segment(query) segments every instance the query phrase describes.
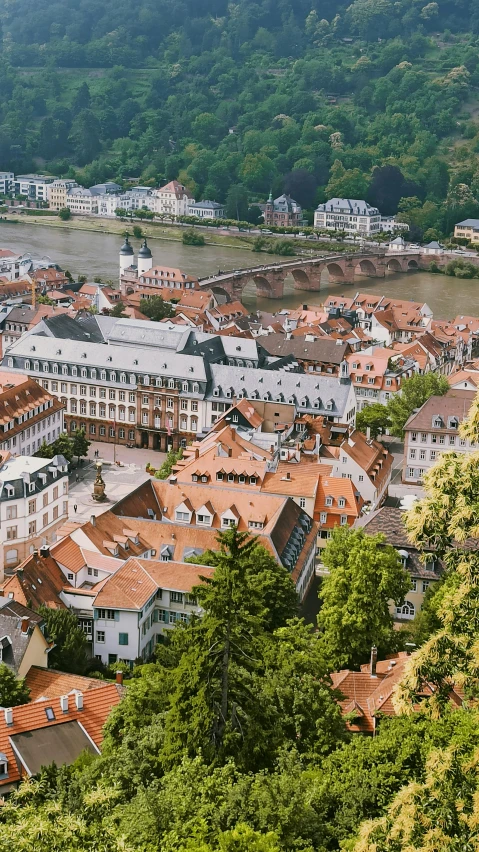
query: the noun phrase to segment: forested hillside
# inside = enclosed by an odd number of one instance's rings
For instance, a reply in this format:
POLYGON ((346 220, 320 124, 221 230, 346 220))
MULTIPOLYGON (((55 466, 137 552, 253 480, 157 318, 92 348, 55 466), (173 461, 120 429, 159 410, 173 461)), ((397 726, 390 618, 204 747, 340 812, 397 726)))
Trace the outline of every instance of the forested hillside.
POLYGON ((89 0, 1 0, 0 15, 3 41, 0 71, 0 167, 22 171, 42 168, 56 174, 77 176, 86 186, 111 177, 153 183, 179 177, 200 197, 225 200, 230 184, 242 184, 254 200, 286 189, 307 209, 330 195, 366 196, 386 213, 406 208, 410 221, 422 230, 434 227, 446 232, 459 215, 477 214, 479 127, 479 5, 477 1, 424 3, 407 0, 356 0, 351 5, 333 0, 242 0, 236 4, 221 0, 106 0, 102 4, 89 0), (388 170, 370 177, 375 165, 396 165, 402 172, 388 170))

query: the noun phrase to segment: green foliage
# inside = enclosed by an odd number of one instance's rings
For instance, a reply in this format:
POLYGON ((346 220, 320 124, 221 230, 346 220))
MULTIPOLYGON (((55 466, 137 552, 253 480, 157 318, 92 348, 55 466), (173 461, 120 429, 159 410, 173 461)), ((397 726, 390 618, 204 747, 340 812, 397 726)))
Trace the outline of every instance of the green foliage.
POLYGON ((110 316, 119 318, 123 318, 127 316, 125 312, 125 307, 124 303, 120 299, 120 301, 116 303, 110 312, 110 316))
POLYGON ((133 236, 138 239, 142 238, 143 234, 143 231, 140 225, 134 225, 132 231, 133 229, 133 236))
POLYGON ((78 620, 74 613, 68 610, 52 609, 43 606, 38 610, 46 622, 45 635, 54 642, 54 646, 49 653, 49 667, 76 674, 84 674, 88 664, 87 647, 87 640, 83 631, 78 625, 78 620))
POLYGON ((175 314, 175 310, 172 304, 168 301, 164 301, 161 296, 154 296, 148 299, 140 299, 139 311, 151 320, 160 322, 163 318, 173 317, 175 314))
POLYGON ((167 479, 171 473, 174 466, 183 456, 183 449, 180 447, 178 451, 169 450, 164 461, 161 466, 159 470, 155 473, 155 478, 163 480, 167 479))
POLYGON ((318 617, 318 622, 324 654, 332 670, 350 667, 355 668, 368 661, 372 644, 377 646, 380 658, 397 648, 399 637, 393 626, 393 618, 389 611, 389 601, 401 603, 410 587, 410 577, 402 566, 396 550, 390 545, 386 545, 383 535, 367 536, 362 529, 354 530, 348 527, 336 527, 323 555, 323 562, 329 572, 323 579, 320 591, 321 607, 318 617))
POLYGON ((5 663, 0 663, 0 707, 4 707, 8 708, 27 703, 29 701, 30 691, 23 678, 17 678, 13 670, 8 667, 5 663))
POLYGON ((203 235, 199 233, 192 229, 184 230, 182 237, 182 241, 184 245, 193 246, 205 246, 205 239, 203 235))
POLYGON ((388 407, 378 403, 374 403, 365 407, 357 414, 356 425, 359 431, 366 433, 369 427, 371 436, 374 439, 386 432, 391 425, 388 407))
POLYGON ((72 463, 74 454, 73 449, 73 441, 66 433, 62 433, 54 442, 48 445, 45 440, 35 454, 35 456, 48 459, 52 458, 56 455, 63 455, 68 462, 72 463))
POLYGON ((80 459, 87 456, 89 447, 91 442, 86 438, 85 429, 78 429, 75 433, 73 439, 72 451, 74 456, 77 456, 78 462, 80 462, 80 459))
POLYGON ((61 208, 58 212, 58 216, 62 221, 66 221, 70 220, 72 215, 71 212, 70 208, 66 207, 65 208, 61 208))
POLYGON ((424 375, 414 375, 403 382, 401 394, 397 394, 389 400, 387 408, 390 421, 390 430, 392 434, 400 438, 404 438, 404 426, 414 410, 419 408, 432 396, 442 396, 450 389, 446 377, 431 373, 424 375))
POLYGON ((40 295, 39 297, 38 295, 36 300, 38 304, 53 305, 54 301, 47 296, 40 295))

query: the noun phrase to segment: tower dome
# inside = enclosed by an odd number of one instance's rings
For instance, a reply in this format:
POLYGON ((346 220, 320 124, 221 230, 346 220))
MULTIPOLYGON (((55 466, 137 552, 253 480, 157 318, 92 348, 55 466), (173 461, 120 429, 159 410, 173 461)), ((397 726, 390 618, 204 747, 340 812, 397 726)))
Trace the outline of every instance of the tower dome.
POLYGON ((138 253, 138 258, 152 259, 152 253, 149 247, 148 247, 146 239, 144 239, 142 246, 138 253))
POLYGON ((142 245, 138 253, 138 261, 137 265, 138 269, 138 276, 140 276, 152 268, 153 264, 152 253, 149 247, 145 238, 142 245))
POLYGON ((120 250, 120 255, 123 256, 130 256, 134 255, 134 251, 133 248, 129 242, 129 240, 128 233, 125 237, 125 241, 120 250))
POLYGON ((120 250, 119 256, 120 270, 120 277, 127 268, 134 266, 134 250, 129 241, 128 234, 125 237, 125 241, 120 250))

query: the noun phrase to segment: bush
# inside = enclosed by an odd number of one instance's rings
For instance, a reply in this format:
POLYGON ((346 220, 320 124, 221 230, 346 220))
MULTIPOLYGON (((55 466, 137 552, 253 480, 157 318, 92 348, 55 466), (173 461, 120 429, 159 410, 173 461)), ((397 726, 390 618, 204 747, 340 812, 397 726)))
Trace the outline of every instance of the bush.
POLYGON ((203 235, 198 233, 191 229, 184 232, 182 236, 182 241, 184 245, 195 246, 205 246, 205 239, 203 235))

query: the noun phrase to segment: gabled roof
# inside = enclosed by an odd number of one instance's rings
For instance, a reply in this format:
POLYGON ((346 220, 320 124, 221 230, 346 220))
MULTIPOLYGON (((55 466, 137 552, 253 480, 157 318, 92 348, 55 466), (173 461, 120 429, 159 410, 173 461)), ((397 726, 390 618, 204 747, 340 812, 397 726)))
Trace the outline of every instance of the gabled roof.
MULTIPOLYGON (((17 601, 2 597, 0 601, 0 639, 1 661, 17 673, 30 643, 35 628, 43 625, 43 618, 17 601)), ((47 639, 43 639, 46 651, 48 647, 47 639)))
POLYGON ((103 738, 103 727, 112 708, 120 702, 120 694, 114 683, 83 692, 83 709, 77 709, 74 696, 68 696, 68 712, 62 711, 59 698, 49 698, 12 708, 13 723, 7 726, 4 712, 0 712, 0 752, 6 755, 8 767, 8 777, 0 782, 0 789, 18 783, 22 776, 38 772, 42 765, 48 766, 54 761, 59 765, 72 763, 88 745, 92 751, 98 752, 103 738), (47 708, 51 708, 55 717, 49 721, 46 712, 47 708), (42 731, 46 732, 43 738, 38 734, 42 731), (32 751, 31 745, 35 745, 35 755, 32 751), (27 751, 30 757, 28 763, 26 756, 27 751), (25 738, 25 733, 31 736, 25 738))
POLYGON ((15 571, 11 577, 5 578, 3 585, 3 593, 6 598, 12 596, 14 600, 26 606, 36 609, 43 605, 53 609, 61 609, 66 608, 60 597, 60 593, 65 585, 65 576, 52 556, 41 557, 39 553, 34 553, 29 556, 15 571))
POLYGON ((170 590, 189 593, 193 587, 201 582, 200 576, 212 577, 214 572, 211 568, 170 561, 166 562, 131 558, 110 578, 104 583, 95 600, 95 607, 120 608, 124 609, 141 610, 154 594, 160 589, 170 590))
MULTIPOLYGON (((35 666, 31 666, 25 678, 26 684, 30 691, 30 703, 45 699, 50 699, 77 692, 85 693, 90 690, 110 686, 110 683, 98 679, 35 666)), ((122 688, 116 690, 122 695, 122 688)))

